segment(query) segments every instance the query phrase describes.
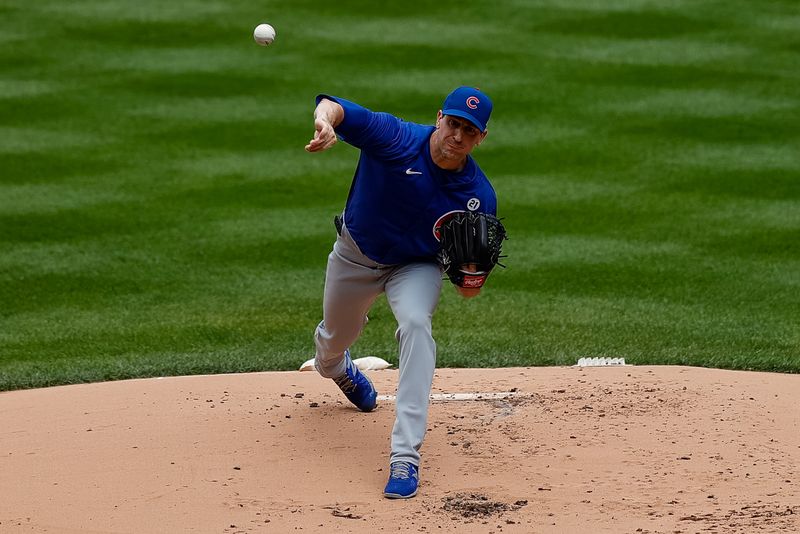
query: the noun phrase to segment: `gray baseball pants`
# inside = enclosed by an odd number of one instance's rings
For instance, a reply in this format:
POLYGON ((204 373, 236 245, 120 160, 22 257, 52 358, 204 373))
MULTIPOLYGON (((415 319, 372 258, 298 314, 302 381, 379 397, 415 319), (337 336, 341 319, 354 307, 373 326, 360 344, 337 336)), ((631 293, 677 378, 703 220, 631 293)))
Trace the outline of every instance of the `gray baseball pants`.
POLYGON ((398 325, 395 335, 399 343, 399 379, 396 397, 396 417, 392 433, 390 462, 406 461, 419 466, 420 460, 419 451, 426 433, 430 392, 435 368, 436 347, 431 330, 432 315, 438 303, 442 285, 442 272, 436 263, 416 263, 400 265, 381 265, 363 255, 344 226, 328 258, 323 306, 323 320, 315 330, 316 351, 315 366, 321 376, 332 379, 345 373, 344 351, 356 341, 366 323, 366 315, 376 298, 384 291, 398 325))

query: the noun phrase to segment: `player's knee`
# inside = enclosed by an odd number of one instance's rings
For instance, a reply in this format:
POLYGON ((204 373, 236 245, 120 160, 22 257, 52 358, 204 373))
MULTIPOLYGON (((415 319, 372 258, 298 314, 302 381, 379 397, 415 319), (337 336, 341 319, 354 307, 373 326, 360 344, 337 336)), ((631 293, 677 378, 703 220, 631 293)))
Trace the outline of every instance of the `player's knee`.
POLYGON ((397 336, 400 337, 405 333, 424 332, 431 332, 431 315, 423 312, 411 313, 399 318, 398 323, 397 336))

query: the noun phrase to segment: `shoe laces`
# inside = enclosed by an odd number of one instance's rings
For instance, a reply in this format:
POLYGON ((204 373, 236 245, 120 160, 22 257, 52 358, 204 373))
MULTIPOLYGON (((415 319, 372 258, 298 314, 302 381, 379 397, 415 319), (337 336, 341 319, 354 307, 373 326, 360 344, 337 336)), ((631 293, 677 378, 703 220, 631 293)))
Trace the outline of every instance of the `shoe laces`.
POLYGON ((353 382, 348 373, 346 373, 335 379, 334 380, 337 385, 343 392, 348 393, 353 392, 356 388, 356 384, 353 382))
POLYGON ((354 392, 357 386, 353 380, 356 371, 355 366, 348 356, 346 364, 346 372, 342 375, 334 379, 334 380, 337 385, 343 392, 348 393, 354 392))
POLYGON ((410 479, 410 467, 409 463, 405 462, 393 462, 390 467, 390 477, 398 479, 410 479))

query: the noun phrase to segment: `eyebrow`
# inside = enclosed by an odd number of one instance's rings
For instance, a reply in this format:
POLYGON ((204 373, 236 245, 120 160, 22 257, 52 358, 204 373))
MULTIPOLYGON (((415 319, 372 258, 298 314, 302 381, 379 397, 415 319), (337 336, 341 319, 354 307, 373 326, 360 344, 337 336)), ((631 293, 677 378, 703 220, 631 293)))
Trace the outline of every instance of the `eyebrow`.
POLYGON ((476 127, 470 122, 464 119, 450 115, 447 115, 448 119, 451 120, 455 121, 459 126, 465 126, 468 128, 478 131, 478 128, 476 127))

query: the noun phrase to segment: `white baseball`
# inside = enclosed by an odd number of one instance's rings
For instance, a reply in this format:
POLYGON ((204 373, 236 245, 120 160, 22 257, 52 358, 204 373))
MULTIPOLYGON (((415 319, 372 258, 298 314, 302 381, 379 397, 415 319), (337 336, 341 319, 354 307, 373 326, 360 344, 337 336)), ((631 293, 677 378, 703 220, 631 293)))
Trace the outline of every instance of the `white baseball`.
POLYGON ((262 23, 257 26, 254 31, 254 39, 259 45, 266 46, 270 44, 274 41, 276 34, 275 30, 270 24, 262 23))

